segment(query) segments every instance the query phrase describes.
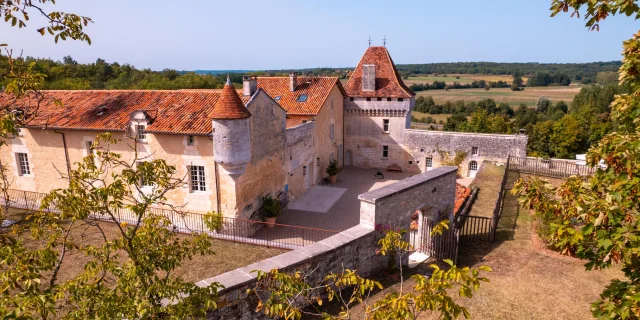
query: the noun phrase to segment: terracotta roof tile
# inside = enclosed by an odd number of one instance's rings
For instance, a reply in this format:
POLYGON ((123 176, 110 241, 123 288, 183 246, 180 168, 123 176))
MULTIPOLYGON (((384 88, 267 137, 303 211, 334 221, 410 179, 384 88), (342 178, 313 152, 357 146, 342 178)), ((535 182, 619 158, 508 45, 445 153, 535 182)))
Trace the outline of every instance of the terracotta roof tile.
MULTIPOLYGON (((145 111, 150 116, 152 121, 146 128, 148 132, 180 134, 206 135, 212 131, 211 121, 207 116, 213 109, 220 96, 221 90, 181 90, 177 91, 149 90, 59 90, 43 91, 45 97, 40 103, 38 116, 30 121, 31 126, 79 130, 112 131, 124 131, 129 123, 132 112, 140 110, 145 111), (62 101, 62 106, 54 104, 56 100, 62 101), (106 107, 102 113, 97 109, 102 106, 106 107)), ((38 102, 33 99, 25 98, 14 105, 35 107, 38 102)), ((12 98, 4 94, 0 94, 0 105, 6 105, 12 103, 12 98)), ((244 97, 240 99, 245 103, 250 97, 244 97)))
POLYGON ((357 97, 372 97, 409 98, 415 96, 415 93, 406 86, 402 80, 386 48, 387 47, 373 46, 368 48, 355 70, 352 73, 348 81, 344 86, 346 92, 348 96, 357 97), (376 77, 375 82, 375 91, 362 91, 362 72, 363 64, 374 64, 376 77))
POLYGON ((263 89, 267 94, 273 98, 291 115, 317 115, 334 86, 337 85, 345 97, 344 91, 338 77, 318 77, 298 76, 297 81, 296 90, 291 93, 289 83, 290 77, 257 77, 257 83, 258 87, 263 89), (297 102, 298 97, 303 94, 306 94, 308 99, 304 102, 297 102))
POLYGON ((208 115, 209 118, 214 119, 224 119, 228 120, 237 119, 245 119, 251 117, 251 113, 249 112, 240 98, 237 91, 233 87, 229 79, 227 79, 227 82, 222 90, 221 90, 219 98, 213 109, 208 115))

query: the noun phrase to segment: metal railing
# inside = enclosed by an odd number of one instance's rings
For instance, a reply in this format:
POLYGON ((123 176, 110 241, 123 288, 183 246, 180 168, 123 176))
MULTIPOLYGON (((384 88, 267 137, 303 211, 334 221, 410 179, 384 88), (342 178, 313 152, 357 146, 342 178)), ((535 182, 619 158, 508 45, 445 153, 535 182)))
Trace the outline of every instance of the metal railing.
MULTIPOLYGON (((274 224, 270 228, 268 223, 262 221, 228 217, 223 217, 219 227, 212 231, 206 226, 204 216, 198 213, 186 212, 179 212, 172 210, 160 208, 150 208, 150 213, 167 217, 171 223, 171 228, 177 232, 184 233, 206 233, 212 237, 218 239, 285 249, 295 249, 313 244, 338 233, 337 231, 303 227, 299 226, 280 224, 274 224)), ((0 205, 6 205, 11 208, 33 210, 41 210, 51 212, 59 212, 54 204, 47 208, 39 208, 46 194, 20 190, 10 189, 7 197, 0 195, 0 205)), ((91 218, 108 222, 115 222, 114 218, 119 223, 137 224, 139 220, 138 215, 128 208, 114 210, 113 217, 98 213, 92 214, 91 218)))
POLYGON ((594 174, 597 169, 598 168, 579 164, 572 160, 550 159, 527 157, 526 158, 509 156, 507 163, 507 170, 523 173, 550 177, 555 178, 566 178, 573 175, 590 176, 594 174))

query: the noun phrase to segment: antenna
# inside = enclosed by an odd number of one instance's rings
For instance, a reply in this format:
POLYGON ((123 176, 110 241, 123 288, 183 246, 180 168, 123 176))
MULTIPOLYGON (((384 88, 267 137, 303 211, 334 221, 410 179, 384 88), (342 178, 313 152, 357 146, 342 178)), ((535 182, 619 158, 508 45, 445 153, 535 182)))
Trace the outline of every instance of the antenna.
POLYGON ((371 45, 372 41, 370 36, 369 34, 368 42, 369 48, 371 45))
POLYGON ((383 44, 386 48, 387 39, 386 38, 386 34, 383 38, 383 44))

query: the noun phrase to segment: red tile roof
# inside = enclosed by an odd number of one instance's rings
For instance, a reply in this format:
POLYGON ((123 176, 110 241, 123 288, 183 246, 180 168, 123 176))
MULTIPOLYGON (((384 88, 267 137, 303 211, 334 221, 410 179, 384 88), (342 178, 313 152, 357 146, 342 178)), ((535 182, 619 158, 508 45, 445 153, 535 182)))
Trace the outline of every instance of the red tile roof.
MULTIPOLYGON (((221 90, 197 90, 175 91, 149 90, 53 90, 43 92, 45 98, 41 101, 37 117, 30 121, 30 126, 64 129, 106 131, 124 131, 130 122, 132 112, 140 110, 145 111, 151 118, 151 123, 147 126, 146 131, 160 133, 206 135, 212 131, 211 121, 207 116, 213 109, 220 96, 221 90), (97 112, 100 106, 106 107, 103 113, 97 112), (56 100, 62 101, 62 106, 55 104, 56 100)), ((25 98, 14 105, 19 106, 35 107, 37 103, 34 99, 25 98)), ((6 105, 12 103, 12 98, 4 94, 0 94, 0 105, 6 105)), ((245 104, 249 97, 243 97, 242 100, 245 104)))
POLYGON ((291 115, 317 115, 334 86, 337 86, 342 92, 344 97, 346 97, 344 90, 337 77, 318 77, 298 76, 297 80, 296 91, 290 92, 289 77, 258 77, 257 82, 258 87, 263 89, 267 94, 273 98, 291 115), (306 102, 297 102, 298 97, 304 93, 308 96, 306 102))
POLYGON ((240 119, 245 119, 251 117, 251 113, 249 112, 240 98, 237 91, 233 87, 229 79, 221 91, 219 98, 213 109, 208 115, 209 118, 214 119, 223 119, 227 120, 240 119))
POLYGON ((355 70, 352 73, 348 81, 344 86, 347 95, 353 97, 409 98, 415 96, 415 93, 406 86, 402 80, 386 48, 386 47, 374 46, 368 48, 355 70), (375 82, 375 91, 362 91, 362 72, 363 64, 374 64, 376 77, 375 82))

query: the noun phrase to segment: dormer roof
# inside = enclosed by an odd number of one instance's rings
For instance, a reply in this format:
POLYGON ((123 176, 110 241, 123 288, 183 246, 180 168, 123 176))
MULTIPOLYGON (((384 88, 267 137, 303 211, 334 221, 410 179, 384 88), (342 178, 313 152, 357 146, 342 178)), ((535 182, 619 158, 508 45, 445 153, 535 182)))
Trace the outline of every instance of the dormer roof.
POLYGON ((208 115, 210 119, 226 120, 243 119, 251 117, 251 113, 247 109, 241 99, 236 90, 232 85, 228 76, 227 82, 223 88, 217 101, 213 109, 208 115))
POLYGON ((407 98, 415 97, 415 93, 404 84, 386 47, 380 46, 373 46, 368 48, 364 55, 350 77, 344 88, 348 96, 353 97, 407 98), (375 90, 371 91, 366 91, 362 90, 362 83, 363 65, 375 65, 375 90))

